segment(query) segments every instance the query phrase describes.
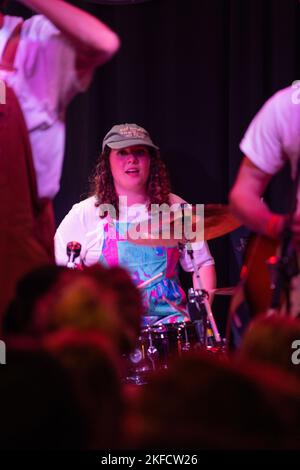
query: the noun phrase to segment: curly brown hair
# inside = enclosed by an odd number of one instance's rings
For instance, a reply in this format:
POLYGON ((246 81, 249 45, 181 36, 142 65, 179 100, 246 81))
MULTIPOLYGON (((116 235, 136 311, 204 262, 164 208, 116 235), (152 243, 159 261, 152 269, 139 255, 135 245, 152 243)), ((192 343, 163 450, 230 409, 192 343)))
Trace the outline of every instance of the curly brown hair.
MULTIPOLYGON (((97 200, 95 204, 97 208, 101 204, 109 204, 113 205, 116 211, 116 216, 119 217, 119 205, 118 196, 115 189, 113 178, 110 167, 109 157, 111 149, 106 145, 103 152, 100 156, 94 172, 90 179, 91 187, 90 195, 94 195, 97 200)), ((151 159, 150 162, 150 170, 147 185, 147 194, 149 199, 148 210, 150 209, 151 204, 158 204, 169 203, 170 187, 170 183, 165 164, 160 157, 160 152, 150 147, 148 147, 151 159)), ((106 217, 105 213, 102 217, 106 217)))

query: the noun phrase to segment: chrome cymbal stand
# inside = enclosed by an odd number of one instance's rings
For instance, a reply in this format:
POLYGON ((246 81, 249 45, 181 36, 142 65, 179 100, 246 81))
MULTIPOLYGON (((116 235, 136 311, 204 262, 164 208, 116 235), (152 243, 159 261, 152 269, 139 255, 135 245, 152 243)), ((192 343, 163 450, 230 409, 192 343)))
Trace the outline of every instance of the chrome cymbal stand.
POLYGON ((207 345, 207 324, 210 324, 216 343, 220 344, 222 341, 214 318, 209 301, 209 295, 207 291, 203 287, 200 275, 195 261, 194 256, 193 250, 191 242, 187 241, 185 244, 186 246, 187 252, 190 257, 192 262, 196 280, 195 285, 198 295, 195 295, 194 299, 198 306, 198 310, 201 311, 201 305, 205 317, 203 323, 203 329, 204 337, 203 341, 205 348, 207 345))

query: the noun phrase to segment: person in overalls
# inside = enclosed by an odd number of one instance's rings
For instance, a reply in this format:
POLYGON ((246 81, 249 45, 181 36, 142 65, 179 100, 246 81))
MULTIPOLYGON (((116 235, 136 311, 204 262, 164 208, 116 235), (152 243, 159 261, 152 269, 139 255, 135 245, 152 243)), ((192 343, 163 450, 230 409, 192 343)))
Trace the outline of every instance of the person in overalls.
MULTIPOLYGON (((104 138, 100 157, 94 174, 92 196, 74 205, 58 227, 55 237, 55 255, 58 264, 67 265, 68 261, 66 246, 70 241, 75 240, 81 245, 81 252, 77 264, 88 266, 98 262, 108 266, 120 265, 127 268, 137 286, 146 286, 141 288, 145 306, 145 314, 142 320, 142 325, 152 325, 156 323, 175 323, 188 320, 186 312, 186 296, 180 284, 178 274, 179 262, 185 271, 193 271, 193 266, 185 246, 180 249, 177 242, 172 246, 150 246, 137 244, 128 237, 129 228, 151 219, 153 206, 163 204, 179 206, 186 201, 171 193, 165 165, 161 159, 159 149, 153 142, 148 132, 137 124, 122 124, 113 126, 104 138)), ((215 287, 215 273, 214 262, 206 242, 193 243, 194 256, 204 289, 210 290, 215 287)))

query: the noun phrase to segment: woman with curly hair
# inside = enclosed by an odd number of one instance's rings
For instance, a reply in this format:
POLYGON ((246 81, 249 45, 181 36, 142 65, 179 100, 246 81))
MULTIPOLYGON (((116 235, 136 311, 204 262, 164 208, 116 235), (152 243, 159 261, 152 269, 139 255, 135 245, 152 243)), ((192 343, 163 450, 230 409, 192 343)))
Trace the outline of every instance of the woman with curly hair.
MULTIPOLYGON (((153 142, 148 132, 137 124, 123 124, 113 126, 103 140, 102 151, 92 179, 92 196, 74 206, 61 223, 55 237, 56 260, 58 264, 67 264, 66 245, 73 239, 82 245, 79 265, 90 265, 99 262, 109 266, 120 265, 128 269, 136 285, 147 284, 142 290, 146 309, 143 321, 149 325, 158 321, 175 322, 185 319, 185 309, 186 299, 178 278, 178 262, 187 271, 193 271, 193 267, 185 248, 179 250, 178 243, 171 246, 148 246, 139 244, 128 238, 129 227, 151 221, 153 205, 159 207, 163 204, 167 207, 179 206, 185 201, 170 192, 170 185, 165 165, 161 159, 159 149, 153 142)), ((214 288, 215 280, 214 262, 206 243, 194 243, 194 255, 205 289, 214 288)))

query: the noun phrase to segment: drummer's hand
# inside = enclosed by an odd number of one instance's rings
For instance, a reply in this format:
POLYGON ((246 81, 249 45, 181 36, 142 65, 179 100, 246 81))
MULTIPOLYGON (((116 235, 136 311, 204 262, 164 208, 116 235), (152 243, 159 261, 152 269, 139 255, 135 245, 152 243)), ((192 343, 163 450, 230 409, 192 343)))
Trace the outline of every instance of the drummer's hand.
POLYGON ((75 263, 75 269, 79 271, 84 271, 84 265, 81 263, 75 263))

